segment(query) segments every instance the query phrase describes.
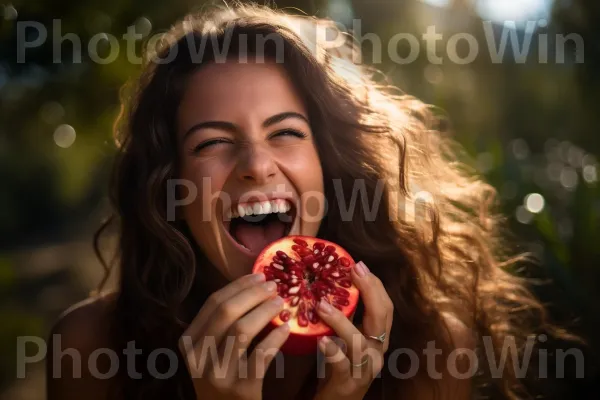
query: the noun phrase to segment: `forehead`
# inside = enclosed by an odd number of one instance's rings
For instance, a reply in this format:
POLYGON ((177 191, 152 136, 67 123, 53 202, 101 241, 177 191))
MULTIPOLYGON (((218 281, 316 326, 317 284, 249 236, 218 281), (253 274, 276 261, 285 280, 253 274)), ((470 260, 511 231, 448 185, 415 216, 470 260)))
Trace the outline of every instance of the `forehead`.
POLYGON ((251 122, 261 123, 265 119, 274 114, 285 111, 293 111, 305 113, 304 105, 286 70, 282 65, 271 62, 257 62, 239 63, 235 61, 228 61, 220 64, 212 63, 203 67, 191 75, 187 82, 178 113, 178 119, 181 125, 188 123, 195 123, 204 119, 219 119, 238 123, 251 122))

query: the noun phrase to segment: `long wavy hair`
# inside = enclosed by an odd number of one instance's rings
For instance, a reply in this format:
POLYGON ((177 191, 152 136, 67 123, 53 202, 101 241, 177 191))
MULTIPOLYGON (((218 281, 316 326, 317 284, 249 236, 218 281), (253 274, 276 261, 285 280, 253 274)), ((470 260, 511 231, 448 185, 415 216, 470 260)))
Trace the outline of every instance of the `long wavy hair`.
MULTIPOLYGON (((144 350, 138 369, 144 370, 147 354, 154 348, 177 348, 178 339, 208 294, 202 292, 202 270, 207 262, 182 220, 167 220, 167 181, 177 177, 178 163, 175 135, 175 115, 189 76, 208 62, 213 62, 224 44, 234 54, 245 51, 250 55, 261 52, 272 58, 279 55, 308 108, 309 117, 323 169, 328 210, 318 235, 342 245, 357 259, 364 260, 383 283, 395 306, 394 323, 390 337, 390 352, 397 348, 424 349, 430 339, 447 349, 453 348, 443 314, 450 312, 474 333, 480 348, 488 337, 498 358, 505 338, 513 337, 521 350, 528 335, 546 324, 546 310, 528 291, 525 280, 513 272, 520 258, 515 256, 504 239, 503 218, 497 213, 496 191, 469 167, 468 159, 450 137, 445 121, 431 106, 403 93, 374 68, 352 62, 360 50, 354 40, 330 21, 302 15, 291 15, 270 7, 253 4, 236 4, 209 8, 188 15, 166 32, 154 52, 148 53, 140 75, 123 88, 121 112, 115 126, 116 156, 109 194, 115 215, 98 230, 95 246, 108 276, 114 263, 106 263, 98 250, 98 240, 104 228, 114 221, 118 227, 118 250, 116 260, 120 285, 112 315, 112 341, 120 349, 132 340, 144 350), (340 208, 339 197, 350 198, 358 183, 369 201, 357 201, 350 215, 340 208), (316 32, 329 32, 346 35, 345 45, 327 48, 316 32), (273 39, 259 44, 258 37, 273 39)), ((179 373, 172 379, 123 379, 119 387, 126 398, 157 399, 189 394, 189 377, 179 373)), ((509 356, 502 378, 492 379, 486 363, 480 363, 481 390, 488 389, 507 398, 523 397, 524 387, 511 368, 513 361, 509 356)), ((372 385, 371 390, 381 390, 393 396, 399 393, 402 382, 383 368, 380 386, 372 385)))

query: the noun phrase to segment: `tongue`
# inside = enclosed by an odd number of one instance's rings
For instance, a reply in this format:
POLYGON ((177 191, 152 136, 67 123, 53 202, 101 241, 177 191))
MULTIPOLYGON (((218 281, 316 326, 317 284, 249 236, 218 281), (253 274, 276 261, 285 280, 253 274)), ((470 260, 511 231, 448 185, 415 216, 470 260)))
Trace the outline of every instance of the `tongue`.
POLYGON ((232 235, 243 245, 254 253, 258 253, 265 247, 272 242, 283 237, 285 229, 285 224, 282 222, 275 219, 264 224, 254 224, 246 222, 240 222, 234 229, 232 235))

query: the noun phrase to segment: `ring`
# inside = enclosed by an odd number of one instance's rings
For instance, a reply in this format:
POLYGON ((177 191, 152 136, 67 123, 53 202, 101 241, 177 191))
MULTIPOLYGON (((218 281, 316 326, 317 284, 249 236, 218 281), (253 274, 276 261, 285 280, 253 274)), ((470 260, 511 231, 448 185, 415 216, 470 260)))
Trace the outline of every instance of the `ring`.
POLYGON ((364 365, 368 362, 368 356, 366 356, 362 362, 358 364, 353 364, 351 363, 352 366, 358 368, 358 367, 362 367, 364 365))
POLYGON ((387 332, 385 332, 378 336, 372 336, 368 335, 366 336, 372 339, 376 340, 383 344, 385 343, 386 333, 387 332))

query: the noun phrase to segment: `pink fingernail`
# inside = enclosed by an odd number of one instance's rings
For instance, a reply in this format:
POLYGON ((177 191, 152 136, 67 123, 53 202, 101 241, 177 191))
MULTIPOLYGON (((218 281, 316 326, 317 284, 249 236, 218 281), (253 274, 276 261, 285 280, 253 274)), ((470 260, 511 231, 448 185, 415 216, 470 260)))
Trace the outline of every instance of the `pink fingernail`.
POLYGON ((332 312, 332 308, 330 304, 327 301, 321 300, 318 306, 320 311, 326 314, 330 314, 332 312))
POLYGON ((359 277, 365 277, 367 273, 367 271, 362 262, 359 262, 355 264, 355 270, 359 277))
POLYGON ((359 262, 363 268, 364 268, 367 273, 371 272, 370 271, 370 270, 363 261, 359 261, 359 262))

